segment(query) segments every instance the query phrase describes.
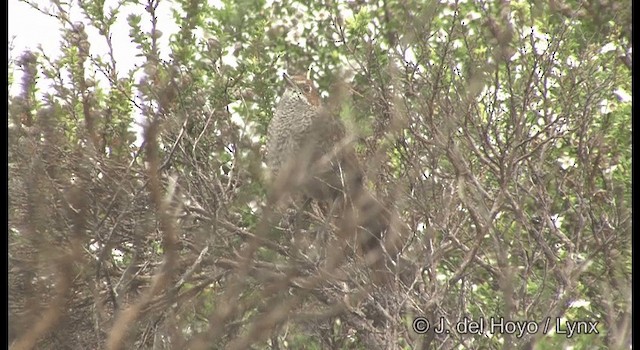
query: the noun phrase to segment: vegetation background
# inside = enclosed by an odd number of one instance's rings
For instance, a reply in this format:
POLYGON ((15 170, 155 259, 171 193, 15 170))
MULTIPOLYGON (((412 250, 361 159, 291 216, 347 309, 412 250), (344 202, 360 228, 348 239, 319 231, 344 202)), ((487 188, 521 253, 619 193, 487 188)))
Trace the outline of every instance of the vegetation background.
POLYGON ((143 0, 26 2, 59 21, 62 29, 61 54, 55 58, 45 51, 10 52, 8 72, 22 71, 18 94, 9 95, 9 343, 18 349, 629 349, 631 340, 631 1, 595 0, 510 1, 260 1, 143 0), (367 167, 367 186, 383 201, 395 206, 412 233, 400 254, 407 267, 391 285, 372 285, 369 271, 345 248, 340 265, 326 273, 326 258, 339 236, 322 211, 310 209, 305 227, 265 204, 269 187, 263 173, 265 131, 281 91, 281 72, 309 73, 325 97, 340 94, 339 115, 356 137, 358 155, 367 167), (465 334, 454 327, 465 318, 476 320, 502 317, 507 320, 562 324, 560 330, 522 335, 493 333, 465 334), (113 25, 126 12, 134 53, 143 63, 130 70, 121 69, 114 52, 113 25), (160 1, 171 6, 177 32, 169 35, 167 48, 156 11, 160 1), (418 334, 413 328, 416 316, 444 322, 451 332, 418 334), (566 336, 568 321, 597 321, 597 333, 566 336), (97 34, 109 49, 106 54, 96 53, 87 32, 97 34), (139 140, 133 127, 137 122, 144 131, 139 140), (44 81, 50 89, 36 89, 44 81), (70 12, 82 14, 76 22, 70 12))

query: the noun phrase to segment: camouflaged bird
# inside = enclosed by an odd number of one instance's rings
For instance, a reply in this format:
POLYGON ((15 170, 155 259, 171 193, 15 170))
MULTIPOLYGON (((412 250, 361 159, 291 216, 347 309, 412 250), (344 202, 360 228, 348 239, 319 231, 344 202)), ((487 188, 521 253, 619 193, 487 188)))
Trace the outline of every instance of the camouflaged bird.
POLYGON ((333 200, 346 191, 358 191, 363 184, 363 172, 358 162, 352 145, 342 143, 345 137, 345 127, 341 121, 321 107, 319 94, 313 83, 304 76, 290 76, 283 74, 286 88, 276 108, 274 116, 268 127, 267 155, 266 162, 274 178, 285 171, 298 173, 297 182, 307 196, 320 200, 333 200))
POLYGON ((398 212, 377 200, 364 186, 364 171, 356 156, 355 149, 345 138, 345 126, 331 109, 323 107, 317 90, 312 82, 304 76, 290 76, 283 74, 286 87, 275 110, 274 116, 268 127, 267 155, 266 160, 274 182, 276 192, 286 190, 294 192, 301 190, 307 196, 330 206, 336 205, 341 237, 356 237, 358 248, 364 253, 369 265, 376 270, 388 272, 390 264, 395 265, 395 254, 400 251, 400 239, 407 231, 406 225, 402 224, 398 212))

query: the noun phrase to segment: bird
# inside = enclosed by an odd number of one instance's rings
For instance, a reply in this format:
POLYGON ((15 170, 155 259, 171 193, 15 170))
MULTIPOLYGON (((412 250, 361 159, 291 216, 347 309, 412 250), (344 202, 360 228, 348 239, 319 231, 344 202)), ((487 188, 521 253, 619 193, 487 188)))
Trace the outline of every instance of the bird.
MULTIPOLYGON (((380 266, 382 252, 381 245, 383 238, 392 236, 393 231, 402 231, 398 213, 381 202, 365 187, 364 168, 358 159, 354 145, 346 137, 345 125, 331 108, 323 105, 319 93, 312 81, 303 75, 290 76, 284 73, 285 90, 275 108, 274 115, 267 128, 266 163, 274 183, 274 192, 281 193, 287 191, 302 192, 306 197, 334 207, 341 216, 340 226, 351 232, 355 231, 359 248, 372 261, 372 265, 380 266)), ((400 249, 396 237, 388 239, 389 243, 384 249, 389 253, 394 254, 400 249)))
POLYGON ((307 197, 323 201, 331 201, 343 194, 346 189, 356 193, 363 184, 363 173, 352 145, 340 145, 345 138, 345 127, 341 120, 321 106, 319 94, 312 81, 302 75, 289 76, 284 72, 285 90, 281 97, 267 131, 267 157, 266 162, 273 178, 284 173, 284 178, 295 179, 293 183, 299 185, 307 197))

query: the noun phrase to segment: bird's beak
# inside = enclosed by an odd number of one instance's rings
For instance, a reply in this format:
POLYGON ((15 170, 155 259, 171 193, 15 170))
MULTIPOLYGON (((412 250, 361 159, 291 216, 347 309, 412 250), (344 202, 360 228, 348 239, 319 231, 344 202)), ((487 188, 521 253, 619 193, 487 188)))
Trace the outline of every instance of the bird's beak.
POLYGON ((283 77, 286 84, 288 84, 290 87, 295 88, 297 86, 293 80, 285 73, 283 73, 283 77))

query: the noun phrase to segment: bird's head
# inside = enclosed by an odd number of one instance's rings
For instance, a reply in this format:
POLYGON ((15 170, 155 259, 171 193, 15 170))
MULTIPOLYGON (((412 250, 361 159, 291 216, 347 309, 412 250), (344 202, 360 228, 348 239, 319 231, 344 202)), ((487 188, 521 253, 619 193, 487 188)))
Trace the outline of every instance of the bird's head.
POLYGON ((311 106, 316 107, 320 106, 320 99, 319 94, 312 81, 301 75, 290 76, 283 72, 283 76, 286 87, 283 97, 287 96, 290 98, 294 98, 299 99, 311 106))

